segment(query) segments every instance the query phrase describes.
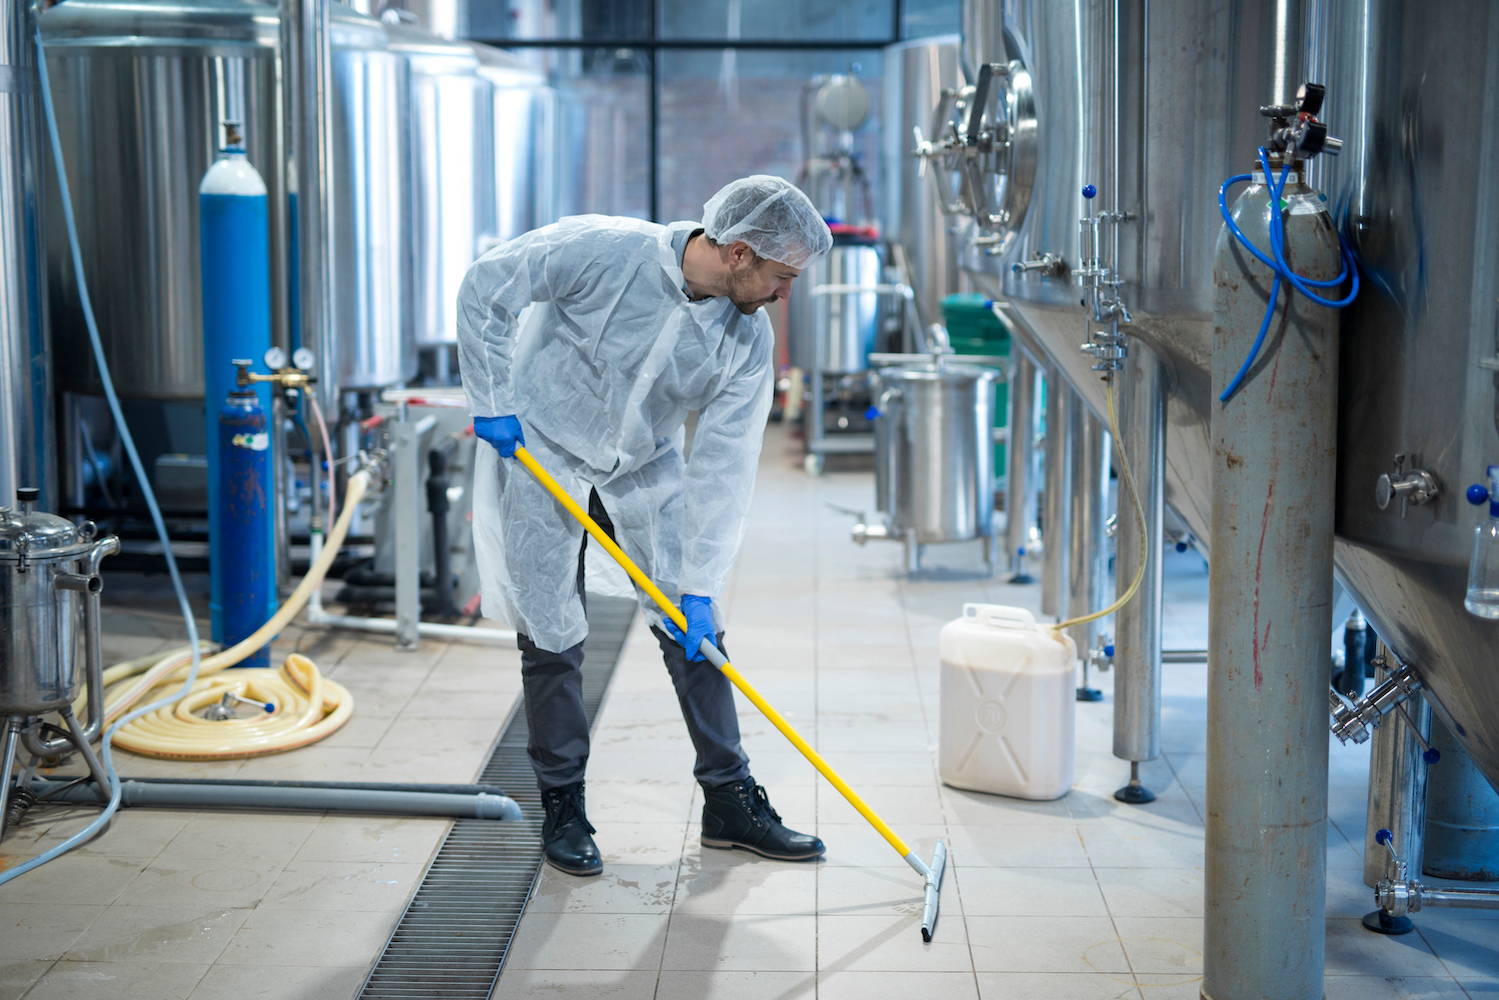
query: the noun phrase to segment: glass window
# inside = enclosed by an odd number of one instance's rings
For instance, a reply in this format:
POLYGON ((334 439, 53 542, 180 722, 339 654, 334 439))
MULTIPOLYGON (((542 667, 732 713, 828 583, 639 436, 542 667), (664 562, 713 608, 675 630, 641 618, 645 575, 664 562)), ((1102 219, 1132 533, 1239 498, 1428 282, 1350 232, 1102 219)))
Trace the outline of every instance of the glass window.
POLYGON ((505 39, 577 41, 598 40, 646 40, 652 37, 651 5, 656 0, 511 0, 507 2, 485 1, 468 5, 469 28, 466 37, 489 40, 505 39))
POLYGON ((901 11, 901 39, 922 38, 960 32, 960 0, 903 0, 901 11))
POLYGON ((658 0, 659 38, 666 40, 788 40, 834 44, 883 43, 891 40, 894 17, 894 0, 658 0))
MULTIPOLYGON (((661 221, 700 218, 703 203, 718 188, 732 179, 752 173, 771 173, 800 183, 826 214, 848 214, 856 222, 879 204, 881 173, 878 120, 881 56, 879 49, 833 51, 716 49, 659 51, 659 95, 658 196, 661 221), (819 121, 811 109, 816 90, 808 84, 831 73, 855 75, 868 95, 868 118, 847 133, 819 121), (868 210, 861 194, 843 196, 835 187, 821 184, 829 174, 810 158, 845 152, 844 165, 856 165, 868 190, 868 210), (804 128, 804 106, 810 120, 804 128)), ((857 178, 850 178, 852 188, 862 187, 857 178)))

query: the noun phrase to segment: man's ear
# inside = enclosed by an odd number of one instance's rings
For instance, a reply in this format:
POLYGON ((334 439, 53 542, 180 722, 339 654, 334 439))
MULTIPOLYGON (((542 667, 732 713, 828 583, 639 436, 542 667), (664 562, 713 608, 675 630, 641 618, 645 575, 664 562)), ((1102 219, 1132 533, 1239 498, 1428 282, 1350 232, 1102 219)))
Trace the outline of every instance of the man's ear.
POLYGON ((748 244, 742 241, 735 241, 730 248, 730 256, 732 261, 741 265, 755 262, 755 256, 748 244))

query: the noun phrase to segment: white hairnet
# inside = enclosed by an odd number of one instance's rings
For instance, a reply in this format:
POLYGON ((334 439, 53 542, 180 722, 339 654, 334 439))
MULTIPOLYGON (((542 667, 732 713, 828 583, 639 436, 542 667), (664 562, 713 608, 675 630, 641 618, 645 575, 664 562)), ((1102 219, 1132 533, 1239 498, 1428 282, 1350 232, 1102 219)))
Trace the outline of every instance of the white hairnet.
POLYGON ((759 256, 801 269, 814 257, 826 253, 832 246, 831 232, 819 212, 803 192, 787 181, 771 175, 753 175, 729 183, 712 196, 704 206, 703 222, 706 235, 720 245, 742 240, 759 256))

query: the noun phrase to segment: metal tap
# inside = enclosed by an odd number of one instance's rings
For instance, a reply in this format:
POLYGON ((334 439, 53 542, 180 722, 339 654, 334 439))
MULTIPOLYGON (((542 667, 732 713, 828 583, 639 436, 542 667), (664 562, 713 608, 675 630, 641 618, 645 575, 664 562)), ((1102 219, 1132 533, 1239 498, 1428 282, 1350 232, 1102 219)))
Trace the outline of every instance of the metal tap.
POLYGON ((1408 505, 1422 506, 1437 498, 1441 491, 1439 482, 1434 475, 1422 468, 1404 472, 1407 455, 1398 453, 1394 459, 1394 474, 1383 473, 1377 479, 1374 494, 1375 504, 1379 510, 1386 510, 1397 495, 1401 503, 1401 517, 1405 518, 1408 505))
POLYGON ((1013 263, 1011 267, 1012 273, 1019 274, 1034 272, 1044 277, 1054 277, 1064 275, 1068 269, 1063 256, 1050 252, 1039 252, 1029 259, 1013 263))

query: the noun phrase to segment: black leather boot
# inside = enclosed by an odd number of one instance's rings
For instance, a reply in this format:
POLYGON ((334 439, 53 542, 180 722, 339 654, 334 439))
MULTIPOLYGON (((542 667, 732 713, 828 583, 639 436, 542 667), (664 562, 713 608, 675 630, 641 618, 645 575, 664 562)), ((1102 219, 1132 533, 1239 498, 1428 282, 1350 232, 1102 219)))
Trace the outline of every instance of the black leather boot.
POLYGON ((542 839, 547 861, 554 867, 570 875, 587 876, 598 875, 602 869, 601 856, 591 835, 597 831, 585 818, 583 782, 572 784, 541 792, 545 812, 542 839))
POLYGON ((777 860, 810 860, 824 855, 825 846, 819 838, 790 830, 781 823, 781 818, 770 805, 765 789, 750 778, 705 790, 701 843, 706 847, 724 849, 740 848, 777 860))

